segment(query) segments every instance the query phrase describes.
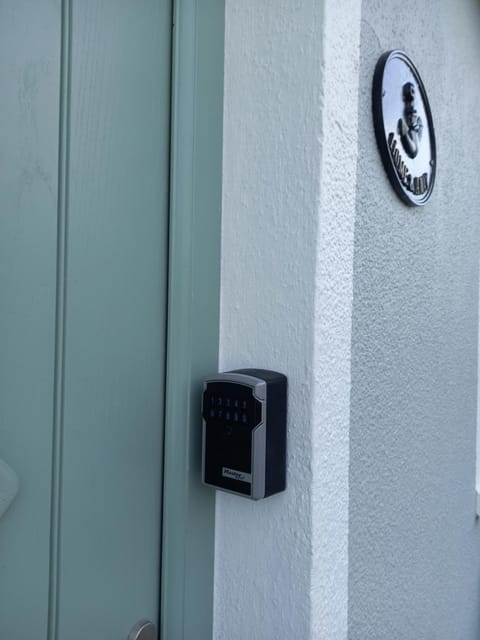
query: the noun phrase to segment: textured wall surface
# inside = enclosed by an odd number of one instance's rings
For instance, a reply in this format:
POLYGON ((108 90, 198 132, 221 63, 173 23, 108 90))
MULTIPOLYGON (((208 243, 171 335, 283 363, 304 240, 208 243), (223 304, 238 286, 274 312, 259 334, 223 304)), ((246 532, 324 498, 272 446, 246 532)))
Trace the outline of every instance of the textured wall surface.
POLYGON ((480 198, 480 129, 478 113, 480 101, 480 5, 474 0, 430 0, 419 3, 414 0, 363 1, 361 48, 357 213, 355 230, 354 299, 352 342, 351 458, 349 558, 349 640, 476 640, 480 637, 479 576, 480 537, 474 502, 478 242, 480 198), (397 199, 383 172, 375 143, 371 115, 371 79, 379 54, 393 48, 403 48, 416 62, 429 94, 437 138, 438 170, 435 190, 426 208, 409 209, 397 199))
POLYGON ((224 187, 222 250, 221 369, 256 366, 281 370, 290 377, 288 491, 258 504, 219 492, 217 503, 215 603, 215 640, 476 640, 480 637, 479 590, 479 525, 475 518, 475 435, 478 298, 479 200, 480 8, 476 0, 446 0, 406 1, 226 0, 224 187), (395 195, 384 172, 374 138, 371 111, 371 81, 378 56, 392 48, 403 48, 416 61, 428 91, 436 127, 438 163, 436 188, 427 207, 408 209, 395 195))
POLYGON ((222 247, 221 369, 256 366, 280 370, 289 376, 288 491, 257 503, 227 494, 217 493, 215 608, 215 640, 345 640, 347 635, 348 467, 348 433, 350 384, 351 305, 355 195, 358 75, 360 12, 357 0, 340 2, 311 0, 227 0, 225 74, 224 180, 222 247))

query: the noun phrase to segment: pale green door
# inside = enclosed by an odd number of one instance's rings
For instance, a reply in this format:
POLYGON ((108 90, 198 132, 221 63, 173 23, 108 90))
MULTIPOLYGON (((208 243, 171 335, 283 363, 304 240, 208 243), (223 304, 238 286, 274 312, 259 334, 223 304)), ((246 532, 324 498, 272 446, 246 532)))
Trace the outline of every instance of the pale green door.
POLYGON ((0 0, 0 515, 0 638, 7 640, 123 640, 131 628, 141 617, 158 621, 161 523, 168 199, 171 6, 164 0, 0 0), (20 488, 14 498, 16 477, 20 488))

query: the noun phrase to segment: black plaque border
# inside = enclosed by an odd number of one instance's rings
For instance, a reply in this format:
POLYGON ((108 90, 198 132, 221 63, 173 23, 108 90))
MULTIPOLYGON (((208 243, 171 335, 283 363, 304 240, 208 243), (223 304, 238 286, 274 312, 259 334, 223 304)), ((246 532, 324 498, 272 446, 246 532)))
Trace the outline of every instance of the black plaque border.
POLYGON ((402 50, 395 49, 385 52, 377 62, 374 74, 372 90, 372 105, 375 136, 385 170, 396 193, 404 203, 410 206, 422 206, 426 204, 432 193, 434 186, 436 174, 436 145, 435 134, 430 106, 424 84, 414 63, 402 50), (388 145, 388 132, 386 132, 383 114, 383 80, 385 68, 389 61, 394 58, 400 58, 406 63, 411 71, 420 90, 427 118, 430 136, 430 142, 432 170, 428 191, 420 196, 416 196, 405 189, 398 176, 388 145))

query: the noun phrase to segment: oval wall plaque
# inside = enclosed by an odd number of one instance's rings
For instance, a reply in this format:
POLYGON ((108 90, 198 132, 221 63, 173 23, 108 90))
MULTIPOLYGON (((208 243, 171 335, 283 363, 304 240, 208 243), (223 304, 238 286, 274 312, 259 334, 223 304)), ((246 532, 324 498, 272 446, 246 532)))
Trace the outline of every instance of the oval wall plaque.
POLYGON ((375 133, 377 142, 386 172, 396 192, 403 201, 409 205, 424 205, 430 197, 434 185, 436 169, 436 152, 435 137, 432 116, 425 88, 416 67, 406 54, 398 49, 382 54, 376 66, 373 84, 373 112, 375 133))

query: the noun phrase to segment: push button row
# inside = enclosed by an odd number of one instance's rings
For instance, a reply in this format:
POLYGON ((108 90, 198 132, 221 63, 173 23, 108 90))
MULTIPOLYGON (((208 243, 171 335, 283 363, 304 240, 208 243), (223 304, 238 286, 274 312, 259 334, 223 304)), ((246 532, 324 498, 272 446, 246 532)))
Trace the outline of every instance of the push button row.
POLYGON ((240 423, 247 424, 248 420, 247 414, 244 412, 240 413, 236 411, 231 411, 227 409, 219 409, 211 408, 209 412, 209 417, 212 418, 221 419, 227 421, 232 421, 236 423, 240 423))
POLYGON ((240 409, 246 410, 248 400, 244 399, 233 398, 226 397, 210 395, 210 404, 213 408, 213 406, 229 408, 240 409))

